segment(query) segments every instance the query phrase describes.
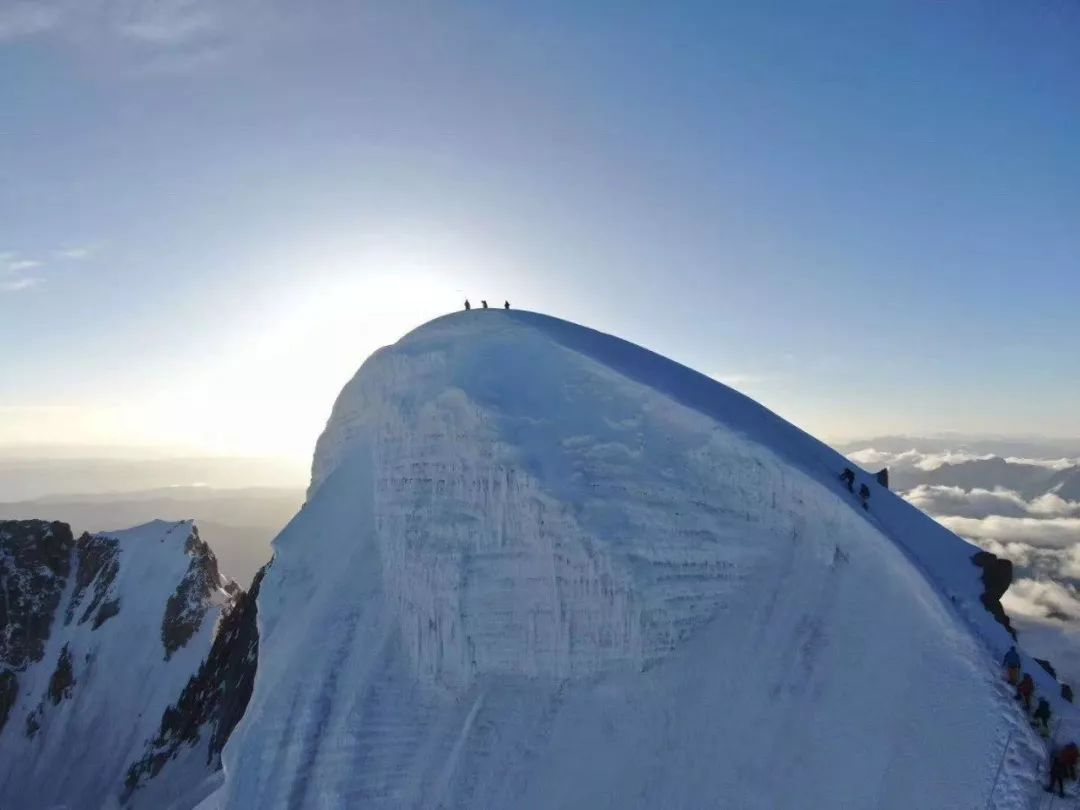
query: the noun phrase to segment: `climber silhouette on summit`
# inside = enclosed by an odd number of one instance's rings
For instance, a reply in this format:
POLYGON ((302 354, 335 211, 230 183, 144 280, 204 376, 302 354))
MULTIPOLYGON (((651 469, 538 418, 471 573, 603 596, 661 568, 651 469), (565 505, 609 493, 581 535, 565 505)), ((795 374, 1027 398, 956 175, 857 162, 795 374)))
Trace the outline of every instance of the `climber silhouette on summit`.
POLYGON ((471 305, 468 299, 466 299, 464 303, 464 307, 466 311, 472 310, 471 309, 471 305))
POLYGON ((486 300, 482 300, 481 302, 482 304, 482 308, 486 310, 487 308, 488 310, 488 304, 486 300))
POLYGON ((504 302, 504 309, 509 310, 510 308, 510 304, 508 300, 507 300, 505 301, 504 302))

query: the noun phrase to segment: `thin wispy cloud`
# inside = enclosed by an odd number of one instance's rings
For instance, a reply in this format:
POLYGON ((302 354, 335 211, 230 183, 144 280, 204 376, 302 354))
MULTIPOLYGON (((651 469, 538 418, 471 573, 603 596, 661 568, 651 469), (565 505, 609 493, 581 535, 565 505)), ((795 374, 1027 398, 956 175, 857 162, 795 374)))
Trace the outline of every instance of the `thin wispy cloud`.
POLYGON ((53 252, 53 256, 58 259, 77 261, 88 259, 95 255, 99 249, 99 245, 86 245, 62 249, 53 252))
POLYGON ((219 3, 211 3, 204 0, 174 0, 174 2, 143 3, 131 4, 126 14, 118 16, 113 30, 120 36, 151 45, 164 46, 176 46, 217 34, 224 26, 222 10, 227 7, 219 3))
POLYGON ((11 293, 29 289, 41 283, 42 279, 39 277, 25 277, 21 278, 0 280, 0 293, 11 293))
POLYGON ((29 289, 41 283, 43 279, 38 275, 28 275, 29 271, 36 270, 42 266, 41 261, 25 258, 14 252, 0 252, 0 293, 13 293, 29 289))
POLYGON ((221 4, 207 0, 75 0, 22 0, 0 10, 0 38, 14 39, 47 33, 76 32, 85 34, 94 29, 116 37, 162 45, 173 45, 211 34, 219 28, 223 16, 221 4))
POLYGON ((16 252, 6 251, 0 253, 0 274, 11 274, 23 272, 40 267, 42 262, 36 259, 26 257, 16 252))
POLYGON ((218 60, 240 43, 265 30, 263 23, 274 3, 270 0, 236 0, 229 2, 214 0, 22 0, 0 10, 0 41, 48 37, 71 46, 132 65, 147 73, 179 73, 191 71, 218 60))
MULTIPOLYGON (((42 272, 48 268, 47 262, 41 259, 26 256, 14 251, 0 251, 0 293, 12 293, 27 290, 40 285, 46 280, 42 272)), ((53 262, 79 262, 87 260, 97 252, 99 245, 90 244, 54 250, 47 254, 53 262)))
POLYGON ((40 267, 42 262, 30 259, 22 259, 20 260, 14 260, 7 263, 5 269, 10 272, 22 272, 40 267))
POLYGON ((63 15, 63 10, 60 3, 25 0, 21 2, 17 1, 0 8, 0 42, 32 36, 54 29, 59 23, 63 15))

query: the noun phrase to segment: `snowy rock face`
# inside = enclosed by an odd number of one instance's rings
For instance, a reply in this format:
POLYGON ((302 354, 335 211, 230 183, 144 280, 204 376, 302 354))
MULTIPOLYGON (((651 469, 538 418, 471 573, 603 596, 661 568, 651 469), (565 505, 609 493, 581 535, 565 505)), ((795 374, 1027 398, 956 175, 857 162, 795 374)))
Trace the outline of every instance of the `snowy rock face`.
POLYGON ((166 659, 188 642, 201 626, 216 590, 221 589, 228 593, 234 591, 235 585, 223 579, 218 570, 216 558, 205 542, 201 540, 194 529, 184 542, 184 550, 190 561, 186 572, 167 601, 161 627, 161 637, 166 659))
POLYGON ((258 658, 257 598, 266 567, 256 574, 249 592, 239 591, 229 609, 223 614, 208 656, 184 687, 177 701, 164 710, 159 730, 141 758, 130 767, 125 780, 124 801, 128 802, 137 791, 146 791, 152 795, 161 793, 153 781, 169 763, 194 747, 201 750, 200 742, 206 738, 206 763, 213 772, 220 768, 220 755, 226 741, 245 710, 251 694, 258 658))
MULTIPOLYGON (((119 805, 127 771, 149 747, 162 714, 207 657, 220 613, 229 610, 239 591, 218 573, 216 559, 191 522, 167 523, 160 521, 125 531, 82 536, 75 541, 68 525, 38 521, 0 521, 0 566, 6 598, 0 604, 0 713, 8 722, 0 724, 0 808, 99 808, 119 805)), ((164 778, 151 790, 131 796, 133 806, 162 807, 178 800, 181 806, 193 806, 211 787, 202 785, 215 769, 207 757, 208 742, 190 735, 183 749, 174 751, 164 778)))
POLYGON ((115 594, 114 585, 119 569, 119 541, 114 537, 84 534, 76 543, 76 573, 74 590, 67 605, 65 623, 70 625, 77 611, 82 611, 76 622, 80 625, 92 620, 95 629, 117 613, 119 608, 119 597, 115 594))
POLYGON ((259 674, 247 712, 224 749, 226 782, 204 807, 534 808, 1025 807, 1038 790, 1035 771, 1044 754, 1001 683, 995 662, 1012 640, 981 602, 984 588, 972 548, 863 475, 874 493, 866 511, 837 480, 846 460, 755 403, 697 373, 613 337, 532 313, 483 311, 441 317, 372 356, 342 392, 316 451, 308 503, 280 536, 259 597, 259 674))

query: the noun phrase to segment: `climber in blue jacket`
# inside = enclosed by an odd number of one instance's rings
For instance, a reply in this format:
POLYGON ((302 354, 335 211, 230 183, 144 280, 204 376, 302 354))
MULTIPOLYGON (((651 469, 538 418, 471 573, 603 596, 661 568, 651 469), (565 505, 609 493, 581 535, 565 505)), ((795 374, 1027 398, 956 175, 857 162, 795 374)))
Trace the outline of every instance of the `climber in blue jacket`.
POLYGON ((1017 685, 1019 678, 1021 662, 1015 646, 1011 646, 1003 658, 1003 665, 1005 669, 1007 682, 1013 686, 1017 685))

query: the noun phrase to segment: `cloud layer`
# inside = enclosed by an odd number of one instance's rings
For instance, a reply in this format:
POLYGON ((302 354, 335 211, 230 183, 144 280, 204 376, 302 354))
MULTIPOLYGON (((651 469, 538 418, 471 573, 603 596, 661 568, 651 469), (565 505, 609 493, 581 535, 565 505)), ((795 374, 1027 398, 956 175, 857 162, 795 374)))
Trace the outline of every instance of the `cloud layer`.
MULTIPOLYGON (((990 490, 978 488, 966 491, 960 487, 922 484, 905 493, 904 497, 924 511, 935 516, 950 516, 959 518, 980 520, 995 517, 1019 520, 1033 518, 1038 520, 1080 517, 1080 502, 1068 501, 1052 491, 1031 499, 1026 499, 1016 491, 1000 487, 990 490)), ((1000 537, 997 530, 979 533, 985 536, 1000 537)), ((1015 523, 1015 528, 1021 532, 1025 523, 1015 523)))
POLYGON ((916 469, 926 472, 938 469, 946 464, 957 464, 973 461, 985 461, 1000 457, 1008 463, 1043 467, 1050 470, 1060 470, 1080 465, 1080 459, 1067 457, 1055 458, 1031 458, 1012 456, 998 456, 992 453, 979 454, 963 450, 949 450, 937 452, 924 452, 913 448, 900 452, 896 452, 867 447, 848 454, 849 458, 862 466, 871 467, 879 467, 884 466, 916 469))
MULTIPOLYGON (((1080 502, 1061 496, 1071 479, 1065 470, 1080 463, 1069 456, 1077 451, 1074 443, 1062 457, 1029 457, 1002 452, 1006 447, 988 447, 983 442, 978 449, 998 452, 975 452, 938 445, 932 451, 920 450, 917 440, 909 450, 898 440, 889 451, 866 446, 849 453, 850 459, 871 470, 888 465, 905 498, 951 530, 984 549, 1014 562, 1014 581, 1002 601, 1020 633, 1021 640, 1031 653, 1051 660, 1065 680, 1080 684, 1080 502), (946 471, 943 465, 967 462, 984 462, 946 471)), ((1013 453, 1025 453, 1021 447, 1012 447, 1013 453)), ((1048 455, 1057 448, 1047 446, 1048 455)))
POLYGON ((1009 613, 1030 617, 1076 621, 1080 618, 1080 601, 1074 588, 1048 579, 1036 579, 1028 578, 1019 580, 1012 584, 1002 600, 1004 606, 1009 613))

